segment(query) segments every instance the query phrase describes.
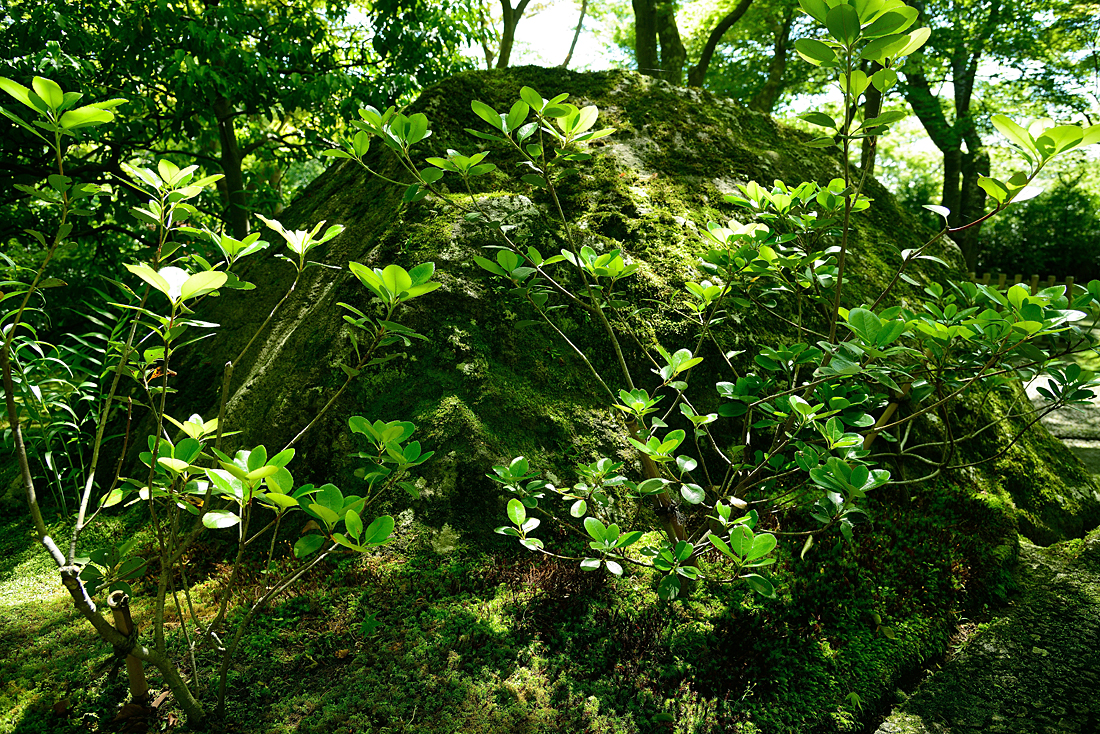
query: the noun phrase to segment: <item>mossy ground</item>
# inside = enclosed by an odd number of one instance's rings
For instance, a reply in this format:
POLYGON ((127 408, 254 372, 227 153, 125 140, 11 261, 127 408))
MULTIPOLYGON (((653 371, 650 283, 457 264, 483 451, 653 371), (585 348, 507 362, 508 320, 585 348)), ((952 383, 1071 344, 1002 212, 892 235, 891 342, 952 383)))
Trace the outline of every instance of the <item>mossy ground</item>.
POLYGON ((1038 731, 1093 732, 1100 726, 1100 707, 1094 694, 1100 682, 1096 669, 1100 661, 1096 642, 1100 629, 1100 530, 1083 537, 1041 548, 1024 541, 1017 576, 1019 583, 1006 608, 988 623, 973 626, 951 661, 919 687, 878 730, 878 734, 950 734, 957 732, 981 731, 993 734, 1027 734, 1038 731))
MULTIPOLYGON (((803 560, 788 549, 775 572, 780 598, 764 601, 737 587, 705 585, 680 604, 659 601, 652 575, 641 571, 621 578, 581 572, 575 565, 513 552, 480 538, 465 539, 402 517, 396 544, 366 558, 348 558, 327 564, 260 616, 247 636, 231 676, 228 731, 276 733, 307 732, 718 732, 858 731, 880 701, 891 702, 896 680, 944 648, 960 614, 995 600, 1010 584, 994 551, 1011 527, 1002 514, 948 484, 938 483, 913 492, 886 492, 871 505, 875 521, 850 548, 817 547, 803 560), (863 702, 862 711, 847 699, 852 692, 863 702)), ((90 671, 110 656, 60 591, 43 553, 27 541, 21 518, 12 516, 0 531, 5 543, 2 673, 7 719, 0 732, 69 732, 104 729, 125 697, 124 679, 90 671), (53 712, 58 701, 67 701, 63 715, 53 712)), ((212 592, 224 578, 229 546, 213 543, 193 553, 196 604, 212 610, 212 592)), ((148 624, 149 586, 136 584, 134 606, 138 624, 148 624)), ((185 660, 177 627, 170 626, 178 660, 185 660)), ((215 661, 204 654, 199 661, 208 675, 215 661)))

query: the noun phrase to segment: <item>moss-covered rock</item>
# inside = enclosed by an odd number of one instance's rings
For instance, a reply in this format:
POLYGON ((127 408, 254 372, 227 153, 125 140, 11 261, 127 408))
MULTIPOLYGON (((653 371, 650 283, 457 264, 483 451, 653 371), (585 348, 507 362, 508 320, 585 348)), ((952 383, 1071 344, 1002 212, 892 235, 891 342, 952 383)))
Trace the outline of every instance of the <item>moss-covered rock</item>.
MULTIPOLYGON (((326 246, 325 262, 342 266, 352 259, 372 266, 435 261, 441 289, 417 301, 402 317, 430 340, 410 347, 407 357, 359 378, 322 421, 297 445, 296 476, 354 487, 352 445, 345 425, 349 415, 416 422, 421 441, 450 460, 423 466, 432 499, 419 508, 430 515, 483 517, 487 463, 521 453, 561 471, 572 460, 623 442, 583 365, 545 333, 513 328, 525 315, 471 260, 493 242, 486 233, 465 222, 460 211, 432 197, 410 206, 400 204, 401 190, 371 177, 347 160, 331 168, 283 215, 285 225, 302 228, 323 219, 344 224, 348 230, 326 246)), ((596 156, 562 191, 562 205, 595 249, 620 248, 642 267, 630 293, 653 310, 636 324, 643 335, 674 349, 686 343, 691 328, 675 309, 684 280, 699 277, 695 259, 705 249, 696 232, 709 219, 724 221, 735 213, 721 198, 749 180, 827 181, 842 174, 836 158, 802 145, 806 136, 725 100, 623 71, 583 74, 529 67, 498 72, 470 72, 426 91, 412 109, 428 114, 434 131, 421 155, 440 154, 451 147, 471 153, 484 145, 462 131, 482 126, 468 106, 473 98, 504 108, 524 84, 548 94, 566 90, 579 103, 594 103, 617 133, 592 147, 596 156)), ((338 302, 364 307, 368 296, 353 276, 313 268, 273 322, 269 336, 258 341, 235 368, 226 426, 240 431, 239 444, 283 445, 321 408, 344 377, 337 364, 348 359, 352 348, 338 302)), ((257 284, 258 291, 225 294, 210 315, 225 326, 183 373, 182 393, 205 397, 190 404, 211 416, 223 365, 244 345, 281 296, 292 274, 289 266, 269 256, 246 267, 243 277, 257 284)), ((893 247, 917 247, 919 229, 874 181, 868 188, 877 205, 857 223, 851 257, 853 300, 886 284, 893 247)), ((502 174, 487 177, 479 198, 546 253, 561 247, 561 232, 548 215, 545 196, 502 174)), ((787 326, 748 314, 735 316, 736 327, 724 335, 729 349, 754 349, 787 337, 787 326)), ((612 356, 595 330, 567 322, 567 334, 592 354, 598 368, 610 367, 612 356)), ((394 178, 402 175, 392 156, 379 145, 369 161, 374 170, 394 178)), ((489 145, 491 157, 505 172, 512 168, 507 152, 489 145)))
MULTIPOLYGON (((726 589, 709 589, 676 612, 662 653, 644 652, 663 666, 648 689, 645 714, 616 709, 627 731, 648 731, 645 717, 689 698, 737 723, 750 721, 767 731, 853 731, 861 725, 858 702, 889 699, 900 677, 944 650, 958 611, 1003 597, 1011 583, 1004 570, 1015 556, 1017 528, 1044 544, 1079 534, 1098 519, 1096 487, 1068 452, 1041 433, 1015 440, 1024 419, 1016 416, 958 450, 967 463, 1002 456, 927 482, 887 489, 869 501, 876 524, 848 551, 819 550, 804 560, 788 548, 781 559, 781 600, 764 605, 726 589)), ((404 206, 401 191, 344 160, 316 180, 282 218, 287 227, 307 228, 322 219, 348 227, 322 254, 331 265, 435 262, 440 289, 413 302, 401 319, 429 339, 411 346, 404 357, 362 374, 300 442, 292 469, 298 482, 333 482, 350 492, 360 489, 348 417, 414 421, 425 448, 437 454, 420 468, 420 500, 388 499, 392 511, 412 511, 418 522, 448 530, 448 544, 492 542, 491 528, 503 522, 500 493, 485 473, 516 454, 568 481, 572 463, 606 453, 634 462, 623 432, 581 361, 544 332, 516 328, 529 315, 471 261, 497 242, 435 196, 404 206)), ((589 245, 600 251, 618 247, 641 267, 628 293, 650 310, 631 318, 640 338, 673 349, 686 345, 694 332, 678 307, 683 281, 699 278, 695 260, 706 248, 695 233, 709 220, 725 221, 736 213, 721 198, 748 180, 825 183, 842 173, 837 157, 803 145, 806 136, 725 100, 623 71, 588 74, 530 68, 465 73, 426 91, 411 110, 428 114, 434 131, 419 155, 485 149, 505 173, 513 169, 507 151, 472 139, 462 129, 482 127, 468 105, 475 98, 504 110, 526 84, 548 96, 564 90, 582 104, 597 104, 616 134, 591 147, 595 155, 562 190, 562 206, 589 245)), ((237 446, 282 447, 325 405, 344 379, 338 363, 348 361, 352 346, 339 302, 365 309, 369 295, 350 274, 313 267, 236 369, 225 416, 237 446)), ((268 255, 249 264, 241 276, 259 286, 257 291, 225 293, 205 315, 225 325, 180 371, 178 414, 214 415, 223 364, 234 358, 281 297, 292 276, 290 267, 268 255)), ((920 228, 874 180, 866 188, 875 205, 857 220, 851 237, 849 297, 852 303, 872 299, 887 282, 901 250, 922 245, 920 228)), ((475 196, 545 254, 556 251, 563 241, 545 196, 501 172, 485 177, 475 196)), ((792 340, 787 324, 753 312, 734 314, 720 336, 724 350, 748 350, 792 340)), ((955 413, 962 426, 1010 414, 1015 394, 1009 389, 967 401, 955 413)), ((613 373, 614 354, 578 316, 563 329, 605 375, 613 373)), ((644 577, 619 590, 656 626, 667 616, 644 577)), ((712 348, 691 378, 697 386, 716 380, 721 354, 712 348)), ((395 179, 404 175, 388 151, 378 149, 367 158, 373 170, 395 179)), ((612 686, 611 662, 591 670, 592 687, 612 686)), ((944 430, 930 419, 917 429, 934 438, 944 430)), ((952 263, 961 262, 950 243, 936 253, 952 263)), ((642 365, 641 353, 628 345, 627 358, 642 365)), ((577 619, 601 618, 588 606, 577 619)), ((598 625, 587 632, 613 641, 598 625)))

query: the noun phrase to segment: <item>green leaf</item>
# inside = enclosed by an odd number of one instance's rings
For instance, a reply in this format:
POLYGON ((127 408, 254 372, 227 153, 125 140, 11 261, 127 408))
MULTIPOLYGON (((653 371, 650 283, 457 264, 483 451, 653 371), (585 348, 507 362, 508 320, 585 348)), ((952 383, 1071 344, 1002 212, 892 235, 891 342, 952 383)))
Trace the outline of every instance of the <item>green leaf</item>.
POLYGON ((749 553, 746 557, 746 561, 752 561, 768 554, 776 547, 777 543, 776 537, 769 533, 764 533, 756 536, 753 541, 752 547, 749 553))
POLYGON ((834 130, 837 129, 837 125, 833 118, 825 113, 815 111, 798 115, 802 119, 816 125, 829 128, 834 130))
POLYGON ((473 258, 478 265, 485 270, 499 276, 507 276, 507 272, 497 264, 483 257, 474 254, 473 258))
POLYGON ((658 586, 658 594, 660 598, 669 601, 674 600, 679 596, 681 589, 681 583, 679 577, 674 574, 663 577, 658 586))
POLYGON ((712 534, 708 536, 708 538, 712 545, 725 555, 734 560, 739 560, 738 556, 735 555, 729 545, 719 537, 716 535, 712 534))
POLYGON ((762 596, 769 598, 775 598, 775 593, 774 585, 767 579, 762 576, 755 574, 748 574, 742 577, 753 591, 762 596))
POLYGON ((26 87, 12 80, 5 77, 0 77, 0 88, 14 98, 36 112, 45 112, 32 102, 30 95, 30 90, 26 87))
POLYGON ((146 565, 144 558, 134 557, 125 560, 120 566, 117 573, 118 577, 123 579, 134 578, 138 572, 143 570, 146 565))
POLYGON ((523 101, 518 101, 513 104, 505 120, 508 131, 512 131, 521 126, 528 116, 530 109, 529 104, 523 101))
POLYGON ((1008 197, 1008 193, 1003 183, 994 178, 983 176, 979 176, 978 185, 982 189, 999 204, 1004 202, 1008 197))
POLYGON ((876 38, 892 34, 900 34, 912 25, 918 17, 918 11, 914 8, 907 6, 896 7, 882 15, 862 30, 863 38, 876 38))
POLYGON ((259 497, 262 501, 277 508, 277 511, 284 511, 299 506, 299 501, 286 494, 275 492, 269 492, 259 497))
POLYGON ((847 319, 849 324, 852 328, 865 342, 873 344, 882 326, 881 321, 877 315, 867 309, 857 308, 850 311, 847 319))
POLYGON ((673 555, 678 561, 683 562, 691 558, 694 551, 694 546, 692 543, 685 541, 678 541, 673 550, 673 555))
POLYGON ((739 525, 732 529, 730 535, 730 540, 729 547, 739 558, 745 558, 751 551, 754 541, 754 536, 751 530, 744 525, 739 525))
POLYGON ((825 24, 831 36, 837 41, 847 46, 851 45, 859 36, 861 26, 858 14, 854 8, 845 4, 840 4, 830 9, 826 17, 825 24))
POLYGON ((522 502, 518 499, 512 497, 507 504, 507 515, 514 525, 521 526, 526 518, 526 511, 522 502))
POLYGON ((589 516, 584 519, 584 527, 587 533, 596 541, 604 541, 607 533, 607 529, 604 524, 594 517, 589 516))
POLYGON ((438 168, 425 168, 419 171, 419 174, 421 178, 425 183, 430 184, 434 183, 443 177, 444 171, 438 168))
POLYGON ((137 276, 156 289, 168 296, 171 289, 167 280, 146 264, 142 263, 137 265, 125 264, 124 266, 132 273, 137 276))
POLYGON ((363 523, 358 513, 353 510, 349 510, 344 518, 346 527, 348 532, 351 537, 358 541, 363 531, 363 523))
POLYGON ((700 504, 704 502, 706 498, 705 490, 701 486, 694 484, 683 484, 681 487, 681 495, 689 504, 700 504))
POLYGON ((294 545, 294 554, 296 558, 302 559, 314 553, 322 547, 325 541, 324 537, 316 534, 309 534, 299 539, 294 545))
POLYGON ((235 526, 240 522, 240 517, 234 513, 227 510, 210 510, 202 518, 203 525, 210 529, 222 529, 235 526))
POLYGON ((879 349, 884 348, 893 342, 907 331, 906 322, 894 320, 883 323, 882 328, 875 339, 875 344, 879 349))
POLYGON ((375 519, 366 529, 363 534, 362 545, 381 545, 389 541, 393 532, 395 525, 394 517, 384 515, 375 519))
POLYGON ((826 23, 826 19, 830 6, 823 0, 799 0, 799 6, 819 23, 823 25, 826 23))
POLYGON ((482 119, 497 130, 506 133, 505 124, 500 115, 494 109, 479 101, 475 100, 471 102, 471 109, 482 119))
POLYGON ((996 129, 1012 142, 1018 146, 1025 152, 1037 156, 1038 152, 1034 140, 1030 134, 1022 127, 1009 118, 1003 115, 995 115, 990 119, 996 129))
POLYGON ((815 66, 829 66, 835 64, 837 60, 836 52, 829 46, 823 42, 813 39, 798 39, 795 43, 795 49, 803 59, 815 66))
POLYGON ((909 34, 895 34, 876 38, 862 48, 860 55, 865 59, 884 63, 889 59, 893 59, 897 57, 899 51, 909 43, 909 34))
POLYGON ((537 91, 530 87, 524 86, 519 93, 520 98, 525 102, 533 109, 537 111, 541 111, 544 104, 543 98, 537 91))
POLYGON ((309 503, 308 508, 319 516, 326 524, 330 528, 336 525, 339 520, 339 516, 337 512, 330 508, 318 503, 309 503))
POLYGON ((209 270, 194 274, 187 278, 181 286, 181 298, 185 300, 203 295, 222 287, 228 278, 226 272, 209 270))
POLYGON ((64 129, 74 129, 107 123, 112 121, 115 116, 111 112, 90 106, 85 106, 64 113, 58 122, 64 129))
POLYGON ((412 280, 407 271, 403 268, 395 264, 390 264, 383 269, 381 275, 382 282, 389 291, 395 295, 407 290, 412 287, 412 280))
POLYGON ((875 88, 881 92, 885 92, 894 87, 898 80, 898 76, 895 70, 889 69, 880 69, 871 76, 871 81, 875 88))
POLYGON ((925 45, 931 36, 931 29, 926 27, 910 32, 908 35, 909 39, 906 45, 896 54, 898 58, 908 56, 925 45))
POLYGON ((34 91, 51 109, 56 110, 62 106, 64 102, 64 94, 60 86, 55 82, 49 79, 37 76, 32 79, 32 87, 34 91))

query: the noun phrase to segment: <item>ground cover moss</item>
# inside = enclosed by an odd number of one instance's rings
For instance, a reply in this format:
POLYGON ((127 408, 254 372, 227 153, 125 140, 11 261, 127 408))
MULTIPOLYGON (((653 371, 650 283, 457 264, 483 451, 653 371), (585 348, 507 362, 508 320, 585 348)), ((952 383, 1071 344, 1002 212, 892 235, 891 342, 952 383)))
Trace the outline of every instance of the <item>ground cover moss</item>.
MULTIPOLYGON (((858 731, 866 714, 845 701, 851 692, 867 703, 892 698, 894 680, 944 647, 958 613, 994 585, 1004 565, 985 555, 996 538, 998 514, 946 483, 909 500, 887 496, 872 505, 875 524, 848 550, 822 547, 802 560, 787 551, 776 574, 780 599, 764 602, 741 589, 709 584, 679 605, 658 600, 652 575, 641 571, 620 579, 478 542, 480 538, 453 541, 449 553, 436 551, 436 530, 403 516, 397 543, 373 557, 337 560, 307 577, 302 588, 264 612, 246 637, 230 681, 230 732, 558 732, 563 731, 664 732, 671 727, 655 717, 669 713, 673 732, 858 731)), ((76 731, 82 714, 98 704, 101 720, 125 696, 123 683, 100 676, 89 682, 87 663, 110 657, 58 592, 38 617, 5 616, 5 638, 14 626, 28 634, 39 621, 63 619, 64 637, 45 637, 33 647, 14 646, 7 658, 23 680, 38 679, 32 699, 7 698, 18 719, 8 731, 76 731), (69 697, 72 715, 58 718, 51 704, 69 697), (35 656, 56 645, 65 655, 38 661, 35 656), (69 660, 74 643, 82 656, 69 660), (47 666, 59 670, 38 678, 47 666)), ((216 562, 192 569, 198 578, 197 603, 207 606, 219 572, 216 562)), ((135 614, 140 623, 148 617, 148 586, 136 585, 135 614)), ((250 558, 245 579, 262 584, 256 557, 250 558)), ((218 544, 196 550, 197 557, 218 559, 218 544)), ((199 662, 208 670, 215 662, 207 656, 199 662)), ((169 643, 179 649, 178 630, 169 643)))

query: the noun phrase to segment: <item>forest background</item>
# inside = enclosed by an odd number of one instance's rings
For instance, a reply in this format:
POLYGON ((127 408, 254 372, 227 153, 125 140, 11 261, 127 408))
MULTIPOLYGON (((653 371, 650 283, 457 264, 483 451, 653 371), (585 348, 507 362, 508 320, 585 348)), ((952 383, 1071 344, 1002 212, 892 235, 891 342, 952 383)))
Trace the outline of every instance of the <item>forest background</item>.
MULTIPOLYGON (((16 80, 44 74, 92 99, 128 98, 124 125, 100 140, 95 129, 72 173, 97 184, 128 179, 121 162, 165 158, 225 176, 216 193, 198 201, 199 210, 224 221, 228 232, 241 239, 249 232, 249 213, 275 216, 323 168, 318 153, 340 139, 359 105, 407 104, 424 87, 462 69, 532 63, 583 69, 633 67, 676 84, 700 86, 796 125, 804 109, 837 110, 840 93, 829 93, 820 69, 798 61, 793 42, 814 32, 794 0, 663 2, 657 0, 560 2, 382 0, 378 2, 136 2, 15 0, 4 8, 0 74, 16 80)), ((1100 79, 1100 13, 1094 4, 1060 0, 936 2, 914 3, 933 32, 930 44, 907 60, 898 86, 883 100, 873 93, 866 104, 912 109, 916 115, 881 144, 874 170, 914 214, 937 226, 925 203, 939 203, 953 211, 951 225, 979 218, 986 200, 976 181, 1007 154, 989 119, 997 111, 1012 110, 1019 116, 1094 123, 1100 79)), ((971 271, 1073 278, 1082 283, 1100 275, 1100 179, 1088 152, 1080 152, 1044 172, 1042 195, 958 236, 971 271)), ((74 233, 58 260, 62 280, 90 283, 89 276, 118 274, 122 262, 151 244, 127 212, 137 199, 119 186, 74 233)), ((34 218, 34 200, 11 185, 25 183, 46 164, 15 135, 0 140, 0 240, 20 264, 29 265, 42 254, 15 241, 34 218)), ((78 288, 68 294, 76 304, 88 296, 78 288)))

